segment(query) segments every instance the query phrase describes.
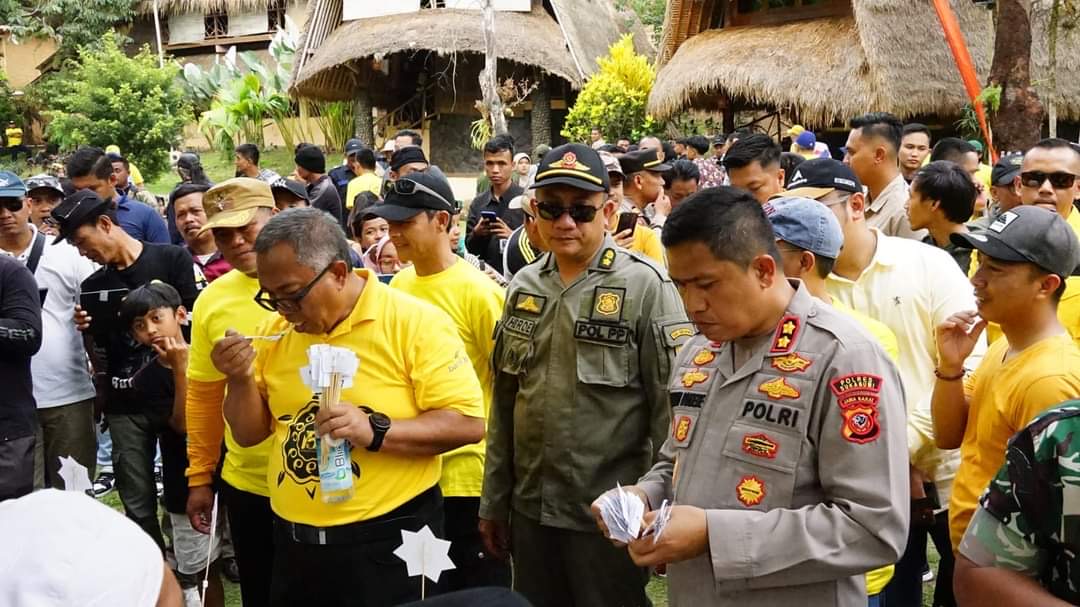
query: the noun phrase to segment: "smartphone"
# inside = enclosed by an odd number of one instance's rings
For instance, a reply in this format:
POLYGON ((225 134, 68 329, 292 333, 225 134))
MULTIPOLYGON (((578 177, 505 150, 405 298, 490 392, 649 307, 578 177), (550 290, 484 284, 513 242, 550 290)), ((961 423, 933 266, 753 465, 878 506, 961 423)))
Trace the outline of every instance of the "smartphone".
POLYGON ((639 215, 634 212, 624 212, 619 215, 618 223, 615 230, 615 234, 621 233, 627 230, 633 229, 637 223, 639 215))
POLYGON ((493 221, 497 219, 497 213, 494 211, 481 211, 481 217, 482 221, 493 221))

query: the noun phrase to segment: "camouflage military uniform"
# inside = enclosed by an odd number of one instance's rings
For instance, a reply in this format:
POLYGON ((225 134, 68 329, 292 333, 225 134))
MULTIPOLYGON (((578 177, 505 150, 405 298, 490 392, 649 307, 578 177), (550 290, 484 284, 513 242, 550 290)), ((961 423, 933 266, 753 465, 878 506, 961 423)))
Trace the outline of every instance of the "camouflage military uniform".
POLYGON ((1077 562, 1077 548, 1080 544, 1080 478, 1077 461, 1080 446, 1080 426, 1080 401, 1070 401, 1042 414, 1010 440, 1005 463, 992 481, 967 529, 959 548, 959 552, 979 566, 1009 569, 1036 579, 1054 596, 1074 604, 1080 603, 1080 569, 1077 562))

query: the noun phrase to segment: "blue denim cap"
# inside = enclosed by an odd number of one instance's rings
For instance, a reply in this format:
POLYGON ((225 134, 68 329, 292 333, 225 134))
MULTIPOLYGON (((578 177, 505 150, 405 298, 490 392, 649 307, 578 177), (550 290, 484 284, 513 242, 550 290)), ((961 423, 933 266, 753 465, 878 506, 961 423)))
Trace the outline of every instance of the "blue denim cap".
POLYGON ((7 198, 23 198, 27 191, 24 183, 16 174, 6 171, 0 171, 0 197, 7 198))
POLYGON ((762 208, 772 225, 777 240, 782 240, 798 248, 809 251, 819 256, 836 260, 843 244, 843 234, 839 221, 828 207, 812 199, 799 197, 778 197, 767 202, 762 208))

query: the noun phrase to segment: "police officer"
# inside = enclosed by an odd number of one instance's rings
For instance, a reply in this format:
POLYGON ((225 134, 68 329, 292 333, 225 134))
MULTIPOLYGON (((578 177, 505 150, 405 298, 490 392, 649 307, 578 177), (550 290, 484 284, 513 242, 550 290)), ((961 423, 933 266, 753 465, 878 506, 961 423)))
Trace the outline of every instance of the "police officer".
POLYGON ((487 459, 479 522, 487 550, 497 557, 514 556, 515 588, 538 607, 574 605, 646 606, 646 570, 636 567, 624 551, 613 548, 596 530, 589 509, 591 500, 606 488, 632 483, 651 466, 667 434, 669 415, 666 384, 677 348, 696 332, 685 316, 675 288, 662 268, 647 258, 618 248, 605 229, 617 206, 607 198, 608 175, 598 154, 586 146, 570 143, 546 153, 537 170, 535 210, 539 232, 551 251, 519 271, 511 282, 493 356, 495 384, 488 429, 487 459))
POLYGON ((847 316, 811 296, 801 282, 784 277, 774 234, 762 208, 748 192, 721 186, 694 194, 671 214, 662 233, 672 279, 679 287, 687 312, 702 333, 680 349, 669 386, 673 425, 659 462, 632 489, 653 510, 644 517, 648 525, 664 499, 675 503, 663 533, 630 542, 629 553, 639 566, 667 563, 671 606, 714 606, 866 605, 865 571, 897 560, 905 544, 908 518, 908 480, 903 391, 898 372, 876 341, 847 316))

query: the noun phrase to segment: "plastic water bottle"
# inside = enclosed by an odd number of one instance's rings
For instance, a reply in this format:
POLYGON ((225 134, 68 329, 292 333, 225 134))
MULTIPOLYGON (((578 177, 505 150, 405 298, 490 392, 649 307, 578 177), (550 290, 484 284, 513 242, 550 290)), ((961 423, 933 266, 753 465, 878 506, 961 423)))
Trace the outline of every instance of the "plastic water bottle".
MULTIPOLYGON (((328 503, 344 502, 352 498, 354 493, 350 442, 342 439, 333 439, 328 436, 317 436, 317 447, 321 493, 323 502, 328 503)), ((341 390, 343 382, 340 373, 331 373, 331 383, 319 395, 320 407, 339 407, 341 390)))

